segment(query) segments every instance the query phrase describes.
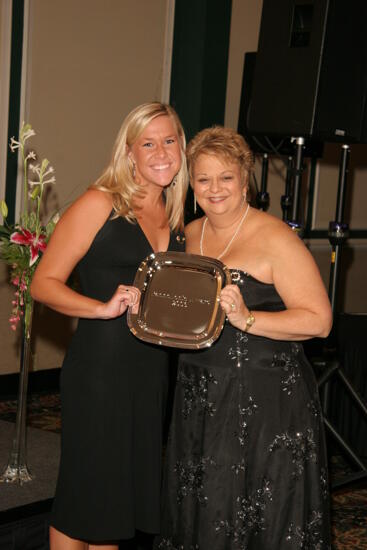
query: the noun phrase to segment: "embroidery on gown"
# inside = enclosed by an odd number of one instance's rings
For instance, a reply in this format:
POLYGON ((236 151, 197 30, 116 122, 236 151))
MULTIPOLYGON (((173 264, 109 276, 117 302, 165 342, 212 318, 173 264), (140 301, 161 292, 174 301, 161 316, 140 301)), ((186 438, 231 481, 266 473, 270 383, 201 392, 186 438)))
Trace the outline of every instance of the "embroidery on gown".
POLYGON ((222 520, 215 522, 214 526, 217 533, 224 532, 225 536, 231 538, 238 547, 239 550, 246 550, 246 542, 250 534, 254 535, 266 529, 264 514, 267 502, 272 500, 272 492, 270 480, 264 479, 261 487, 248 497, 237 497, 236 502, 237 505, 236 518, 233 523, 227 520, 222 520))
POLYGON ((307 407, 310 411, 312 415, 316 418, 317 418, 320 416, 320 412, 318 400, 317 399, 313 399, 315 400, 312 400, 307 403, 307 407))
POLYGON ((320 530, 322 523, 323 514, 321 512, 313 510, 309 520, 304 527, 304 529, 300 526, 294 526, 293 522, 288 529, 288 533, 285 540, 288 542, 296 543, 298 548, 304 550, 326 550, 330 548, 330 545, 325 546, 320 530))
POLYGON ((290 451, 292 455, 292 462, 295 466, 295 469, 292 473, 292 477, 297 478, 303 474, 305 461, 317 462, 317 454, 316 456, 317 447, 313 437, 313 430, 309 428, 305 432, 285 433, 276 436, 274 440, 269 447, 269 451, 273 452, 278 449, 284 448, 290 451))
POLYGON ((246 272, 242 272, 238 270, 234 269, 231 269, 231 280, 232 284, 236 284, 240 287, 244 285, 245 280, 243 275, 246 275, 246 272))
MULTIPOLYGON (((238 407, 239 417, 239 432, 235 434, 238 438, 241 447, 245 447, 245 442, 248 436, 248 425, 247 418, 257 412, 258 407, 254 400, 252 396, 248 396, 247 407, 242 407, 240 403, 238 407)), ((241 397, 243 391, 243 387, 241 384, 239 389, 241 397)))
POLYGON ((216 464, 214 460, 210 457, 199 457, 201 458, 186 461, 186 464, 182 461, 177 461, 174 470, 178 477, 177 502, 181 503, 184 498, 189 495, 197 499, 200 504, 205 505, 209 498, 204 493, 204 480, 208 466, 215 466, 216 464))
MULTIPOLYGON (((165 496, 159 550, 199 550, 249 550, 271 550, 275 544, 279 550, 319 550, 317 544, 322 544, 322 550, 329 548, 329 512, 327 468, 324 453, 322 419, 316 384, 312 377, 313 373, 298 343, 275 341, 241 332, 226 322, 221 336, 211 349, 202 351, 193 360, 190 353, 181 355, 175 399, 173 435, 168 446, 167 467, 163 492, 165 496), (320 523, 310 514, 313 509, 323 514, 320 523), (305 511, 298 504, 302 498, 311 505, 305 511)), ((264 284, 238 270, 231 270, 233 283, 240 287, 246 302, 255 309, 282 310, 282 303, 273 285, 264 284)))
POLYGON ((183 399, 183 403, 182 414, 186 419, 197 406, 201 408, 202 412, 206 413, 213 417, 216 411, 215 404, 208 399, 208 390, 209 384, 219 384, 212 373, 203 372, 199 377, 195 374, 186 375, 182 370, 178 372, 177 381, 182 385, 184 394, 183 399))
POLYGON ((236 361, 236 367, 241 368, 243 365, 243 361, 248 361, 248 357, 246 357, 248 353, 248 349, 245 345, 248 341, 248 336, 244 332, 240 331, 236 331, 235 336, 235 345, 229 348, 228 353, 229 356, 232 361, 236 361))
POLYGON ((231 470, 237 475, 242 471, 245 471, 245 460, 243 457, 240 462, 236 463, 231 466, 231 470))
MULTIPOLYGON (((186 550, 184 546, 180 545, 176 546, 171 538, 163 538, 160 542, 158 546, 158 549, 174 550, 186 550)), ((190 545, 187 550, 200 550, 199 545, 195 544, 196 545, 190 545)))
POLYGON ((291 343, 291 352, 289 353, 283 352, 279 354, 274 354, 272 364, 273 367, 280 367, 286 374, 285 378, 281 380, 281 386, 283 391, 290 395, 292 394, 293 388, 297 381, 300 377, 300 367, 299 362, 296 356, 299 352, 299 345, 295 343, 291 343))
POLYGON ((321 493, 323 500, 328 499, 329 495, 329 486, 327 469, 323 466, 320 471, 320 483, 321 493))

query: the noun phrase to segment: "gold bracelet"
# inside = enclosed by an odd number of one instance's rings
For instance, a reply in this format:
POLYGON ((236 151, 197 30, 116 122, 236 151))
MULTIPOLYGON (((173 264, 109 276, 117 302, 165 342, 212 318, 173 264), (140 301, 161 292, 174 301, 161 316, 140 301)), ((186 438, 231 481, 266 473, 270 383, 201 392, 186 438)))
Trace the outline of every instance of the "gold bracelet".
POLYGON ((248 331, 249 328, 254 324, 255 320, 255 318, 252 312, 249 309, 249 316, 247 317, 245 327, 244 332, 248 331))

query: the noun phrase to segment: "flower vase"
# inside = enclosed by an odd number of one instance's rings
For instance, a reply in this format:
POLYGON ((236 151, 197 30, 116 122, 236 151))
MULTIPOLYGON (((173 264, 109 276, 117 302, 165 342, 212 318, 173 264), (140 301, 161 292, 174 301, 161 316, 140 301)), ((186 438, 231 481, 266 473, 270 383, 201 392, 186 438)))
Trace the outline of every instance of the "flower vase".
POLYGON ((0 482, 15 483, 22 484, 29 481, 33 478, 27 466, 26 450, 26 423, 28 377, 31 355, 31 332, 33 312, 33 300, 29 297, 25 305, 24 316, 22 320, 21 328, 22 332, 21 343, 20 368, 16 417, 15 430, 7 466, 0 477, 0 482))

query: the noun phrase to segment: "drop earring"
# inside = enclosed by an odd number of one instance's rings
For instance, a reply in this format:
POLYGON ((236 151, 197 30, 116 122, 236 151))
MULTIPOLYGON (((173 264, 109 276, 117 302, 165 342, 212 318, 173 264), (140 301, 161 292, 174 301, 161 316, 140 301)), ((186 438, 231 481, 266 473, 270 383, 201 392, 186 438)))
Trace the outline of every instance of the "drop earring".
POLYGON ((198 213, 197 212, 197 205, 196 196, 194 192, 194 214, 198 213))
POLYGON ((133 161, 132 171, 132 175, 133 179, 135 179, 136 173, 136 169, 135 164, 133 161))

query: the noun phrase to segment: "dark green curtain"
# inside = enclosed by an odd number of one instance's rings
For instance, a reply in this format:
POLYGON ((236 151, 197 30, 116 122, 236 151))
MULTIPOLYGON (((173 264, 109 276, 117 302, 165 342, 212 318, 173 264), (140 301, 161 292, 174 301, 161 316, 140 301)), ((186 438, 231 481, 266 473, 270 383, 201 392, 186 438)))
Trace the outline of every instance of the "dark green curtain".
MULTIPOLYGON (((11 51, 10 79, 9 102, 8 125, 8 144, 12 136, 17 137, 19 132, 20 118, 21 83, 22 61, 23 37, 24 5, 24 0, 13 0, 12 7, 11 51)), ((12 153, 8 147, 7 155, 5 199, 9 208, 8 222, 13 224, 15 213, 16 187, 18 156, 16 152, 12 153)))
MULTIPOLYGON (((170 103, 176 109, 185 129, 187 140, 191 139, 200 129, 224 122, 230 31, 232 0, 176 0, 170 95, 170 103)), ((193 208, 193 197, 190 189, 186 205, 186 223, 194 217, 193 208)))

